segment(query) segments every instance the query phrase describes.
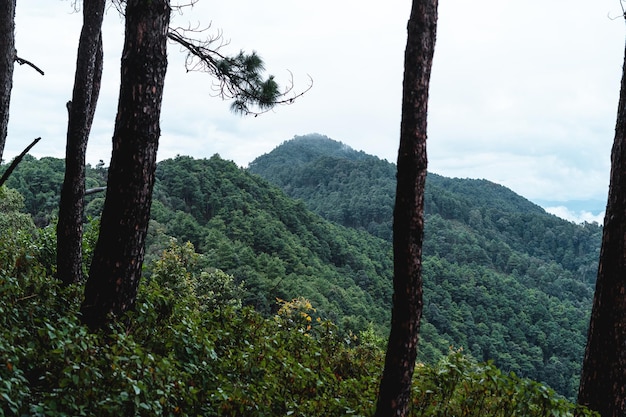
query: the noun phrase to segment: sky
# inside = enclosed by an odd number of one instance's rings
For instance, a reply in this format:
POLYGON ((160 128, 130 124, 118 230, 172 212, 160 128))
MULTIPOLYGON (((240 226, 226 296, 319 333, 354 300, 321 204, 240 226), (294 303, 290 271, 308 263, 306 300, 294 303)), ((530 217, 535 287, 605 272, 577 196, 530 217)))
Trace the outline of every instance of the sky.
MULTIPOLYGON (((573 221, 602 221, 608 189, 610 158, 624 54, 625 25, 619 0, 441 0, 431 81, 428 123, 429 171, 450 177, 483 178, 503 185, 555 214, 573 221)), ((200 159, 217 154, 242 166, 295 136, 315 132, 395 163, 399 137, 406 25, 412 3, 408 0, 365 1, 230 0, 226 2, 199 0, 194 7, 173 12, 171 27, 207 28, 199 37, 221 35, 225 43, 220 52, 256 51, 282 87, 293 81, 295 93, 307 89, 312 79, 312 89, 293 103, 256 117, 242 117, 229 112, 230 103, 217 97, 209 74, 185 71, 183 54, 175 44, 168 46, 169 65, 165 84, 158 160, 186 154, 200 159)), ((36 137, 43 138, 30 153, 37 157, 64 157, 67 117, 65 104, 71 97, 82 14, 74 12, 71 0, 19 1, 16 13, 16 45, 18 56, 33 62, 46 73, 43 77, 25 65, 15 67, 9 129, 4 159, 12 159, 36 137)), ((93 165, 102 159, 108 166, 119 87, 119 65, 123 39, 123 21, 114 8, 108 8, 104 24, 104 71, 102 88, 87 153, 87 161, 93 165)))

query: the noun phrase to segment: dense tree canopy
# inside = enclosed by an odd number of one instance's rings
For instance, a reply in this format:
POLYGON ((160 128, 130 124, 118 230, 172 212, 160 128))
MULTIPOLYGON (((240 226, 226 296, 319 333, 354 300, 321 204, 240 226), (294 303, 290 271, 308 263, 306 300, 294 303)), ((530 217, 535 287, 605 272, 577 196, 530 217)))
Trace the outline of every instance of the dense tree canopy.
MULTIPOLYGON (((312 417, 343 415, 372 415, 383 351, 378 345, 380 339, 369 330, 346 338, 331 321, 319 320, 312 304, 303 298, 280 302, 276 313, 267 318, 249 308, 239 308, 237 289, 225 273, 202 267, 202 257, 190 251, 190 245, 171 242, 156 261, 146 266, 151 278, 141 283, 136 311, 128 312, 129 325, 116 324, 102 332, 90 333, 77 319, 82 285, 63 286, 47 271, 55 259, 46 255, 54 245, 54 233, 46 228, 35 231, 28 215, 20 212, 20 197, 15 191, 0 188, 3 203, 0 207, 0 329, 0 415, 45 415, 51 417, 86 415, 109 416, 133 415, 142 416, 239 416, 298 415, 312 417), (202 285, 207 273, 214 285, 202 285)), ((412 388, 415 398, 411 405, 411 416, 447 416, 484 417, 570 415, 576 408, 545 385, 504 372, 454 351, 432 366, 420 366, 412 388)), ((93 240, 85 240, 86 253, 92 249, 93 240)))
MULTIPOLYGON (((450 345, 461 346, 480 359, 493 359, 504 368, 548 382, 559 391, 573 398, 576 392, 586 325, 596 273, 601 233, 600 225, 588 223, 577 225, 558 218, 500 185, 484 180, 448 178, 428 173, 425 206, 426 216, 424 278, 425 311, 422 331, 428 344, 420 347, 421 360, 431 361, 450 345), (554 373, 557 357, 561 371, 554 373), (549 341, 541 334, 552 335, 549 341), (496 345, 508 347, 496 350, 496 345)), ((340 143, 318 135, 306 135, 286 142, 251 163, 250 170, 266 177, 290 195, 299 197, 309 207, 331 220, 342 222, 329 211, 334 207, 341 207, 371 193, 393 196, 394 164, 355 151, 340 143), (371 190, 370 182, 361 180, 370 172, 378 172, 385 176, 372 181, 385 189, 371 190), (317 167, 318 184, 311 181, 313 167, 317 167), (328 189, 325 185, 334 182, 340 184, 340 188, 328 189)), ((372 208, 364 202, 353 209, 359 213, 367 213, 372 208)), ((390 231, 390 216, 377 226, 390 231)), ((377 208, 390 214, 392 206, 377 208)), ((373 234, 377 228, 367 228, 373 234)))
MULTIPOLYGON (((447 353, 450 346, 460 347, 479 360, 492 359, 504 369, 545 382, 569 398, 575 397, 601 237, 601 227, 593 224, 574 225, 549 214, 505 188, 483 180, 452 179, 430 174, 427 179, 424 275, 424 315, 418 360, 432 364, 447 353)), ((275 298, 289 299, 300 295, 310 299, 321 317, 333 319, 344 333, 369 328, 369 322, 380 336, 386 335, 391 297, 391 243, 359 231, 332 224, 307 210, 308 201, 294 201, 264 180, 216 156, 206 160, 181 156, 158 163, 146 254, 148 266, 169 246, 170 236, 178 237, 179 242, 191 241, 210 267, 220 268, 244 285, 243 301, 267 315, 276 311, 275 298)), ((25 207, 43 227, 54 218, 63 168, 62 159, 27 157, 8 180, 24 197, 25 207)), ((87 167, 87 189, 103 184, 107 169, 102 164, 87 167)), ((100 215, 102 194, 87 196, 86 214, 94 218, 100 215)), ((342 194, 347 199, 360 188, 347 186, 342 194)), ((295 182, 301 181, 298 169, 289 172, 295 182)), ((288 169, 287 161, 274 169, 288 169)), ((365 175, 355 171, 355 178, 365 175)))

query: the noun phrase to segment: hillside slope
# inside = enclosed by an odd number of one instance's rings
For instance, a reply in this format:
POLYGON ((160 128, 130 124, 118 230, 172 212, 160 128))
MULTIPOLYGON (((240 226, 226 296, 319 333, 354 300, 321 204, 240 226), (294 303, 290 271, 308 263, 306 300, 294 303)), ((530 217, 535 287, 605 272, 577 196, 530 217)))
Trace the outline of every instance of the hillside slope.
MULTIPOLYGON (((320 316, 334 320, 345 334, 372 326, 383 335, 389 323, 392 272, 390 232, 395 166, 318 135, 312 148, 290 141, 269 154, 267 165, 291 182, 279 184, 284 192, 256 175, 216 156, 198 160, 186 156, 159 162, 153 203, 147 263, 166 247, 169 236, 191 241, 212 267, 221 268, 247 284, 246 303, 267 314, 276 310, 276 298, 290 299, 301 295, 311 300, 320 316), (287 145, 296 147, 280 161, 274 158, 287 145), (332 219, 334 224, 307 210, 307 206, 332 219), (297 193, 299 201, 286 197, 297 193)), ((601 232, 597 224, 576 225, 560 220, 503 187, 487 181, 451 179, 429 174, 426 193, 426 226, 424 268, 425 301, 419 353, 421 360, 430 362, 447 353, 449 346, 461 347, 479 360, 493 359, 500 367, 547 383, 570 398, 575 395, 587 326, 601 232)), ((62 176, 62 161, 54 158, 26 159, 14 173, 9 184, 26 196, 26 205, 41 226, 54 215, 55 191, 62 176)), ((99 166, 87 169, 90 186, 101 185, 107 170, 99 166)), ((103 194, 91 196, 86 213, 97 217, 103 194)))
MULTIPOLYGON (((583 352, 599 252, 601 228, 595 224, 577 225, 558 218, 502 186, 485 180, 449 178, 430 173, 427 179, 425 202, 424 294, 425 300, 422 339, 444 348, 430 339, 441 335, 449 345, 462 347, 481 360, 492 360, 505 369, 546 382, 568 396, 575 397, 583 352)), ((364 230, 390 241, 396 166, 373 156, 364 155, 326 137, 313 135, 294 138, 252 162, 248 170, 269 179, 291 196, 302 200, 308 207, 334 222, 364 230), (315 149, 315 157, 306 149, 311 146, 315 149)), ((420 354, 427 359, 433 353, 423 346, 420 354)))
POLYGON ((165 226, 165 233, 193 243, 198 251, 206 255, 213 266, 234 275, 237 280, 244 281, 248 290, 245 301, 263 312, 270 312, 276 305, 276 299, 291 299, 300 295, 310 299, 323 317, 331 318, 346 330, 363 330, 371 321, 379 330, 384 328, 390 315, 391 285, 391 252, 387 242, 363 232, 333 224, 306 209, 305 205, 287 197, 284 193, 261 178, 237 167, 234 163, 215 156, 209 159, 197 159, 181 157, 160 162, 157 168, 152 217, 159 224, 165 226))

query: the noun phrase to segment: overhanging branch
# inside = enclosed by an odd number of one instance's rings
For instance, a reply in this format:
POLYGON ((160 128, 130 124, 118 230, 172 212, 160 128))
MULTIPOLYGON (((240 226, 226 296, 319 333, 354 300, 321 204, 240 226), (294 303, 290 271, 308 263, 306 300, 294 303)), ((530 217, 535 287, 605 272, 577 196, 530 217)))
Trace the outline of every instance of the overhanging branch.
POLYGON ((294 91, 293 75, 289 70, 290 80, 283 92, 271 92, 278 88, 271 74, 265 81, 260 78, 260 73, 263 69, 263 64, 260 58, 254 53, 247 55, 241 52, 236 57, 230 57, 218 52, 226 43, 221 42, 214 46, 221 36, 211 37, 204 41, 199 41, 185 35, 186 32, 202 32, 202 30, 177 28, 169 30, 168 39, 180 45, 187 54, 185 65, 187 71, 199 71, 208 73, 215 77, 214 87, 218 96, 223 99, 234 99, 233 110, 247 115, 251 114, 258 115, 268 111, 277 105, 291 104, 311 89, 313 85, 313 79, 309 76, 310 83, 304 91, 298 93, 294 91), (259 111, 250 110, 249 105, 259 107, 259 111))

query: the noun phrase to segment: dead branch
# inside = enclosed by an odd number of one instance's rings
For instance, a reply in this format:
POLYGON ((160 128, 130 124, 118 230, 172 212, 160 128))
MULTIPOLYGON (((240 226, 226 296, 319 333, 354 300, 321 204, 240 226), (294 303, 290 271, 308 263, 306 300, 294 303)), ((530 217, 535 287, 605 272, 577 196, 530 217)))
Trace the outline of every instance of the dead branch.
POLYGON ((0 188, 4 184, 13 171, 21 161, 25 155, 29 152, 31 148, 35 146, 41 139, 41 137, 37 137, 39 138, 34 139, 32 143, 23 150, 21 154, 16 157, 11 163, 0 179, 0 188))
POLYGON ((15 56, 15 63, 16 61, 19 65, 23 65, 26 64, 30 66, 38 72, 43 76, 44 75, 44 71, 41 70, 41 69, 31 62, 22 58, 15 56))
POLYGON ((85 191, 84 195, 86 196, 100 192, 106 191, 107 186, 103 186, 101 187, 96 187, 85 190, 85 191))
POLYGON ((182 15, 182 13, 183 9, 188 8, 193 8, 195 5, 199 0, 190 0, 185 2, 170 6, 173 11, 176 11, 182 15))
POLYGON ((38 296, 38 294, 30 294, 30 295, 19 298, 14 301, 19 302, 27 300, 38 296))

